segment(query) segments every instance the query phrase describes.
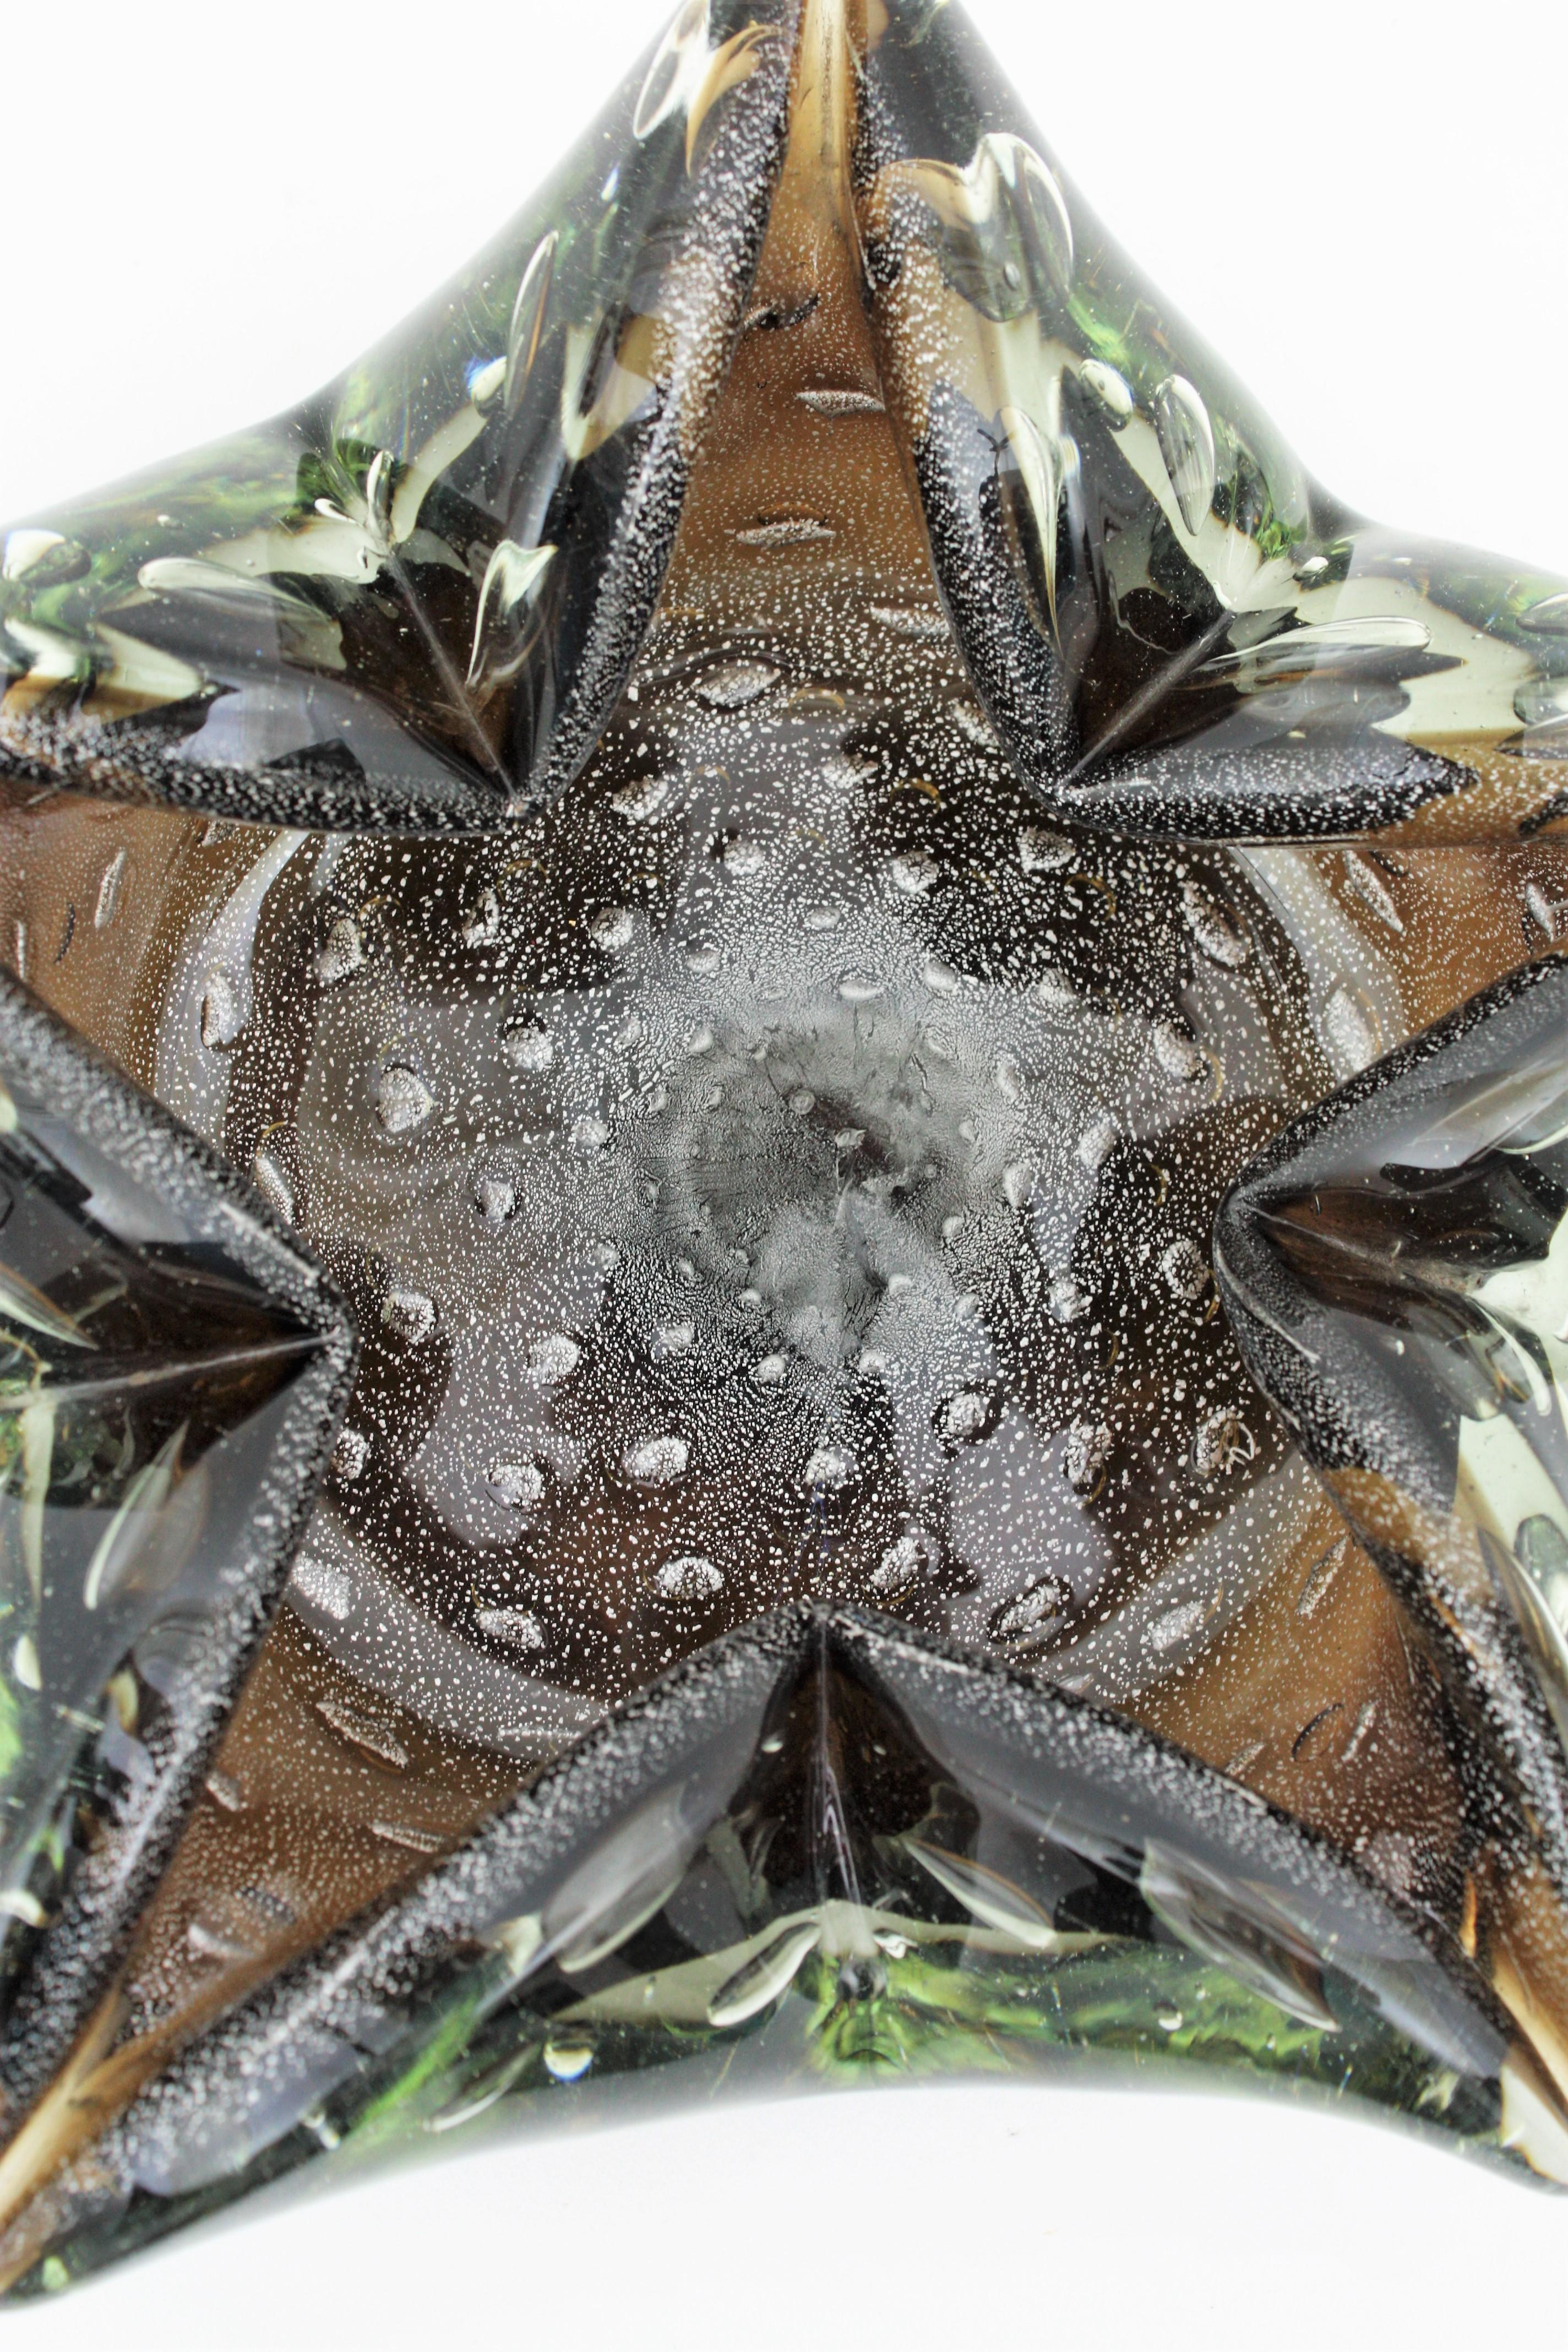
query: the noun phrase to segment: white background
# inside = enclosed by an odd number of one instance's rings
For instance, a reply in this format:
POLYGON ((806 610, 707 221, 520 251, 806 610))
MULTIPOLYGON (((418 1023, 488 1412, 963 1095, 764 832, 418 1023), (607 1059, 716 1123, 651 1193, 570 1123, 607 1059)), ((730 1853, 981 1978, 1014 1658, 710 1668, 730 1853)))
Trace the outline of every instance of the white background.
MULTIPOLYGON (((1005 2346, 1310 2347, 1561 2341, 1568 2301, 1568 2207, 1372 2126, 1230 2097, 992 2088, 911 2090, 700 2114, 457 2159, 202 2235, 5 2327, 36 2352, 121 2343, 181 2352, 289 2345, 667 2352, 1005 2346)), ((973 0, 973 11, 1072 175, 1160 286, 1236 364, 1319 476, 1359 509, 1568 572, 1568 194, 1563 129, 1568 20, 1549 0, 1448 8, 1432 0, 973 0)), ((0 21, 0 515, 9 519, 289 404, 359 351, 486 238, 540 180, 661 20, 660 0, 215 0, 10 4, 0 21)))

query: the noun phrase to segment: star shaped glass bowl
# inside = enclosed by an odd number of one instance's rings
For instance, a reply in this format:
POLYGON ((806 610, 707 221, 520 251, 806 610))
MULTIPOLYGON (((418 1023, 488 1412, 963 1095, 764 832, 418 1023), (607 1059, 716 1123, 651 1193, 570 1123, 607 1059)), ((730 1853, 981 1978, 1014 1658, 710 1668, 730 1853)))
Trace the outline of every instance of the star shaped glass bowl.
POLYGON ((1568 2180, 1568 583, 1370 525, 1335 503, 1091 215, 956 8, 911 0, 689 0, 550 184, 455 280, 311 401, 262 426, 9 530, 0 570, 0 2277, 20 2296, 52 2289, 300 2167, 329 2179, 391 2147, 468 2146, 522 2111, 614 2112, 626 2076, 693 2091, 1061 2065, 1207 2069, 1372 2105, 1527 2173, 1568 2180))

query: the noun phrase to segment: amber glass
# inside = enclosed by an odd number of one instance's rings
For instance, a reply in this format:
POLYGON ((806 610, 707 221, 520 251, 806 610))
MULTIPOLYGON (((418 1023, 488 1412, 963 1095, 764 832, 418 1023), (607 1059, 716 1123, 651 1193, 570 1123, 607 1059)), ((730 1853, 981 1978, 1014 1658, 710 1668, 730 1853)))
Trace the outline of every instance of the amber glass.
POLYGON ((1371 2105, 1550 2179, 1568 2179, 1568 585, 1348 516, 1110 238, 953 7, 689 1, 555 181, 460 277, 311 402, 260 428, 10 531, 0 582, 0 1002, 4 1595, 0 2271, 22 2294, 54 2287, 300 2165, 327 2179, 391 2146, 459 2146, 542 2101, 586 2110, 654 2068, 676 2089, 1013 2067, 1199 2064, 1371 2105))

